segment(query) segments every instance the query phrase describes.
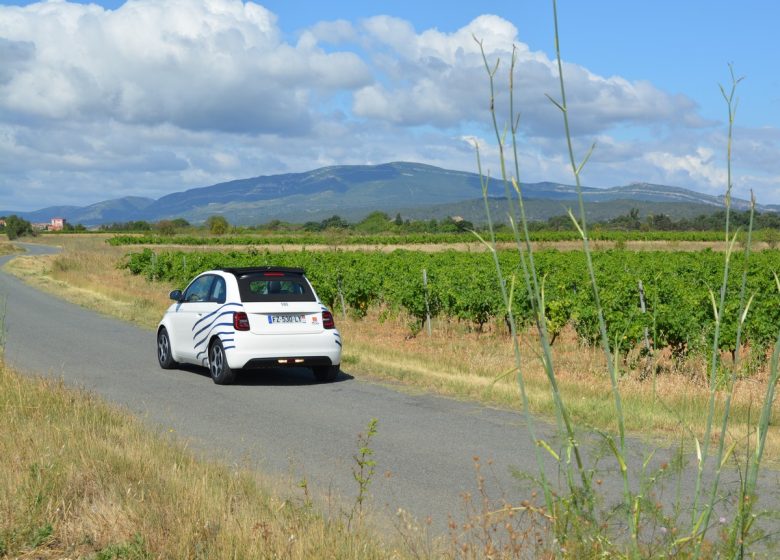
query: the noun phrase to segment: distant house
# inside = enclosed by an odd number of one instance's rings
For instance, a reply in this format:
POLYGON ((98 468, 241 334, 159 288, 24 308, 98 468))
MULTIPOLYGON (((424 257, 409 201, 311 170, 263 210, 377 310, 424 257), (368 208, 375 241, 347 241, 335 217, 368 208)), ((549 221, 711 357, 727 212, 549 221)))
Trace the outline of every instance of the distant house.
POLYGON ((6 225, 6 220, 1 218, 0 219, 0 227, 5 227, 6 225))
POLYGON ((64 227, 66 221, 64 218, 56 217, 51 219, 48 229, 51 231, 62 231, 64 227))

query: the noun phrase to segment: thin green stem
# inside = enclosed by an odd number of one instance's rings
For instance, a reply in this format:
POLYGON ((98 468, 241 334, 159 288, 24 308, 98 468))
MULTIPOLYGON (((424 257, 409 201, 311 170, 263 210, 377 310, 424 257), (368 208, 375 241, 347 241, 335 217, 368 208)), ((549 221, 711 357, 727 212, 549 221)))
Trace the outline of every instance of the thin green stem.
MULTIPOLYGON (((558 26, 557 1, 553 0, 553 6, 556 58, 559 76, 560 96, 560 103, 551 99, 560 110, 563 118, 570 164, 575 180, 578 197, 579 213, 579 222, 577 226, 581 234, 586 261, 598 317, 602 348, 606 358, 611 384, 617 419, 619 434, 618 462, 625 464, 625 425, 620 392, 618 387, 616 365, 610 346, 596 279, 587 232, 586 217, 580 175, 583 168, 594 148, 593 145, 580 166, 576 163, 571 132, 570 128, 564 76, 560 46, 560 38, 558 26)), ((627 469, 621 468, 623 483, 623 492, 629 526, 631 530, 632 544, 635 555, 638 551, 638 527, 635 522, 636 516, 633 511, 635 506, 632 497, 627 469)))
MULTIPOLYGON (((498 62, 492 67, 488 62, 481 41, 476 41, 480 46, 485 67, 490 80, 491 92, 490 112, 499 151, 502 179, 511 213, 510 217, 521 260, 527 291, 531 296, 535 320, 540 336, 543 352, 543 364, 553 398, 559 430, 573 450, 576 465, 587 501, 586 508, 587 512, 592 513, 592 492, 573 425, 566 407, 562 399, 554 370, 554 364, 544 314, 544 307, 535 266, 533 256, 521 192, 517 181, 513 179, 512 184, 518 197, 521 213, 521 221, 525 235, 525 253, 521 244, 516 223, 512 216, 515 212, 514 203, 509 186, 510 182, 506 168, 504 139, 500 133, 495 109, 494 86, 495 71, 499 66, 498 62), (525 263, 527 254, 529 262, 525 263)), ((514 52, 510 68, 510 116, 512 123, 511 127, 515 160, 515 169, 519 172, 519 167, 516 149, 516 133, 518 122, 514 114, 514 81, 513 77, 516 58, 514 52)), ((572 478, 567 472, 567 480, 571 490, 575 490, 572 478)), ((483 198, 486 198, 486 189, 483 185, 483 198)), ((509 305, 506 311, 511 315, 509 305)))
MULTIPOLYGON (((727 247, 724 259, 724 268, 713 338, 709 382, 709 393, 708 412, 698 465, 691 524, 694 531, 702 531, 697 543, 696 556, 700 555, 700 548, 708 526, 702 522, 709 519, 712 504, 705 505, 705 511, 700 510, 700 504, 704 468, 707 463, 715 415, 715 405, 717 389, 717 374, 719 363, 719 343, 721 326, 725 307, 725 299, 728 283, 731 258, 736 235, 730 241, 730 218, 732 182, 732 167, 731 160, 733 136, 733 127, 736 109, 735 95, 737 86, 740 80, 735 78, 732 67, 730 67, 732 80, 730 92, 726 94, 725 90, 721 85, 721 91, 726 102, 728 111, 727 168, 727 187, 725 197, 726 214, 725 219, 725 232, 727 247)), ((727 428, 728 415, 724 419, 727 428)), ((726 432, 721 432, 721 441, 726 432)))
MULTIPOLYGON (((517 379, 520 390, 525 420, 530 436, 534 445, 535 458, 540 477, 548 511, 552 514, 554 508, 553 493, 547 480, 541 453, 539 448, 534 419, 531 413, 527 390, 523 373, 523 365, 514 315, 508 311, 508 319, 512 338, 515 363, 517 370, 517 379)), ((487 194, 487 188, 489 177, 485 180, 482 170, 479 146, 476 145, 477 164, 483 193, 483 197, 490 237, 490 247, 491 253, 497 273, 501 292, 506 310, 511 310, 511 303, 508 296, 502 270, 497 256, 495 236, 487 194)))

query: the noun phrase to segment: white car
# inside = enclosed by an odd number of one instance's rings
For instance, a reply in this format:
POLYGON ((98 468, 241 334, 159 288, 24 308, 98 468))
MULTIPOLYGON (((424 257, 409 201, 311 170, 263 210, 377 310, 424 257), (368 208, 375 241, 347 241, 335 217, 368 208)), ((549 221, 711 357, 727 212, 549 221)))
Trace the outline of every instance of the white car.
POLYGON ((342 345, 340 334, 336 328, 332 314, 321 302, 301 268, 270 267, 227 268, 205 272, 197 276, 184 291, 175 290, 169 294, 174 303, 167 310, 157 329, 157 353, 160 366, 165 369, 175 368, 181 362, 209 367, 212 380, 218 384, 229 384, 235 380, 237 370, 294 366, 311 368, 318 381, 333 381, 338 377, 342 345))

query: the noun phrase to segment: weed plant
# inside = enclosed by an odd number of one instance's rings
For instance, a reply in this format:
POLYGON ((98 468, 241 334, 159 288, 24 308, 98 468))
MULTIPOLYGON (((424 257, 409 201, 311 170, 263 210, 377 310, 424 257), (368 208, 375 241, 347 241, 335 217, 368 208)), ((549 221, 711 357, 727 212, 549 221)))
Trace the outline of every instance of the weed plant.
MULTIPOLYGON (((719 518, 720 535, 713 535, 712 517, 722 495, 721 474, 732 457, 736 442, 726 449, 732 399, 738 370, 742 331, 753 297, 745 292, 752 237, 753 209, 744 243, 743 271, 737 312, 736 353, 725 377, 725 388, 720 388, 718 373, 722 368, 719 343, 726 310, 725 299, 738 232, 730 232, 732 132, 737 103, 735 96, 739 80, 731 70, 731 88, 720 87, 728 108, 727 182, 725 200, 725 236, 727 244, 719 296, 710 291, 714 320, 709 380, 709 398, 702 442, 693 435, 695 484, 690 504, 684 503, 684 468, 677 469, 677 496, 670 513, 651 497, 660 492, 669 465, 651 468, 652 452, 644 457, 641 470, 630 468, 618 360, 618 340, 610 341, 594 269, 580 177, 595 147, 594 143, 580 161, 576 157, 571 133, 558 27, 557 3, 553 0, 555 49, 560 91, 557 97, 547 96, 562 115, 569 162, 578 193, 578 212, 569 211, 569 216, 580 237, 598 320, 600 342, 611 387, 615 433, 599 432, 619 475, 622 492, 621 500, 609 515, 605 497, 599 489, 597 462, 586 457, 582 445, 583 434, 574 426, 567 403, 561 396, 548 327, 549 321, 544 282, 537 272, 520 183, 517 136, 520 121, 514 106, 515 50, 509 67, 509 126, 500 128, 495 106, 495 78, 500 61, 490 64, 478 39, 489 81, 491 118, 499 153, 500 179, 505 186, 511 226, 520 258, 520 269, 507 271, 497 257, 495 233, 487 194, 490 178, 483 173, 478 145, 477 164, 482 182, 489 236, 487 240, 475 232, 492 253, 514 346, 515 368, 529 434, 535 444, 539 483, 561 557, 592 557, 598 555, 618 555, 632 558, 684 556, 696 558, 713 555, 742 559, 760 533, 755 522, 756 489, 771 413, 780 359, 780 334, 774 347, 769 377, 758 423, 745 437, 752 451, 738 467, 742 481, 735 495, 729 497, 736 509, 732 519, 719 518), (517 282, 523 282, 529 295, 540 347, 538 352, 547 376, 561 444, 539 440, 530 410, 524 372, 525 366, 512 309, 512 294, 517 282), (554 487, 544 465, 544 452, 555 459, 562 488, 554 487), (715 411, 719 393, 725 393, 725 406, 722 412, 715 411), (709 451, 714 438, 718 443, 715 453, 709 451), (689 520, 679 513, 690 510, 689 520), (513 170, 509 172, 507 162, 514 162, 513 170)), ((678 454, 683 455, 686 443, 682 441, 678 454)))

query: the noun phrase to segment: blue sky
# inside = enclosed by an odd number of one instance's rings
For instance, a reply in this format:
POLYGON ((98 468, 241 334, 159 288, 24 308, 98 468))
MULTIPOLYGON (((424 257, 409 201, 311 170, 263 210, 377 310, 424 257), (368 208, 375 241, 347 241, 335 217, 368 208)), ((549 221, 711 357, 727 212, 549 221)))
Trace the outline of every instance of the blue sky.
MULTIPOLYGON (((472 141, 478 141, 493 175, 498 166, 487 110, 487 80, 471 35, 480 35, 490 58, 507 62, 512 44, 518 45, 518 102, 521 112, 521 181, 573 181, 566 167, 561 120, 543 94, 556 92, 551 1, 433 3, 406 1, 344 2, 203 0, 134 0, 127 2, 0 2, 0 194, 0 210, 30 210, 56 204, 87 204, 122 196, 152 197, 226 180, 334 165, 410 160, 475 172, 472 141)), ((582 178, 588 186, 605 187, 638 182, 663 183, 719 195, 725 188, 726 108, 717 84, 729 81, 728 63, 745 79, 739 86, 734 149, 735 191, 744 198, 752 187, 762 203, 780 203, 780 40, 775 29, 780 7, 775 2, 668 1, 638 2, 561 0, 558 5, 562 47, 576 146, 582 151, 595 140, 598 147, 582 178)), ((506 75, 500 70, 498 108, 504 114, 506 75)))

